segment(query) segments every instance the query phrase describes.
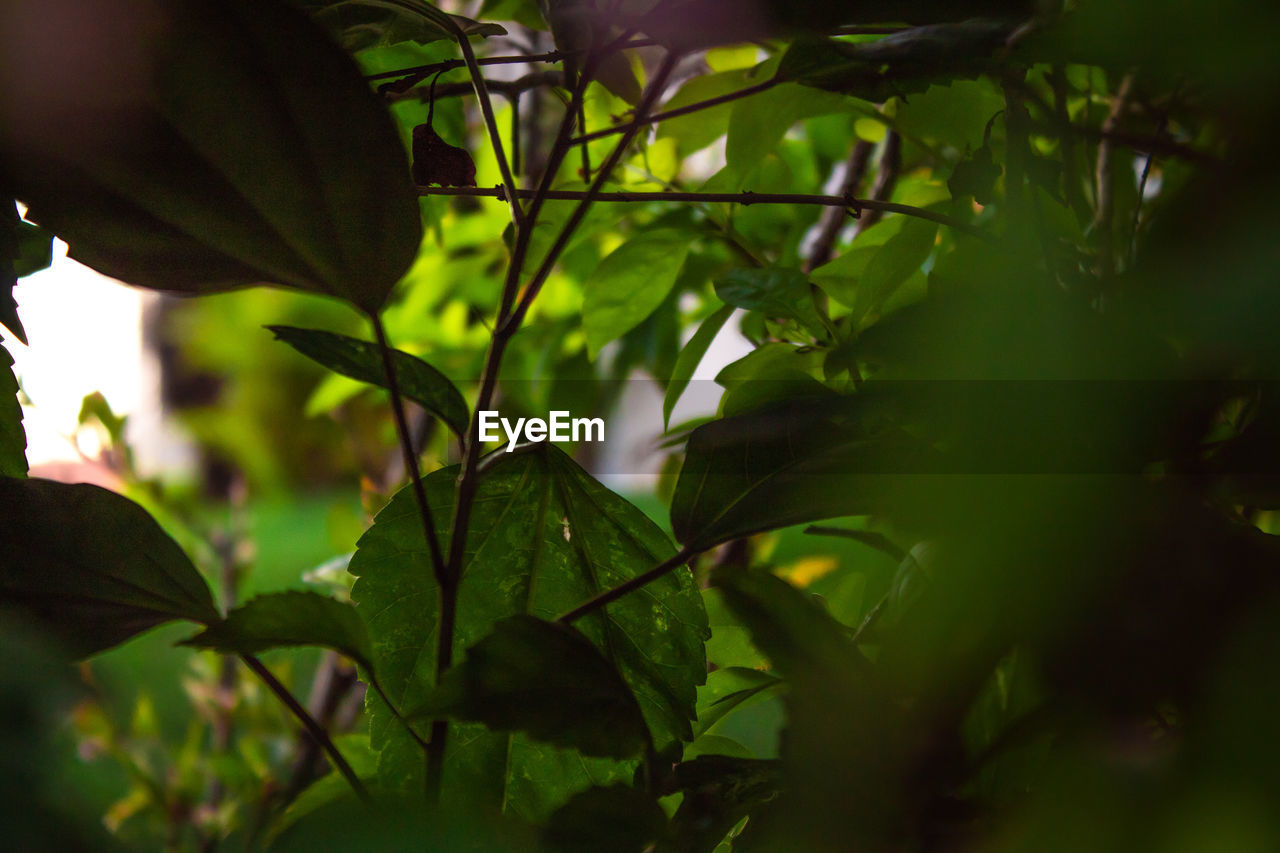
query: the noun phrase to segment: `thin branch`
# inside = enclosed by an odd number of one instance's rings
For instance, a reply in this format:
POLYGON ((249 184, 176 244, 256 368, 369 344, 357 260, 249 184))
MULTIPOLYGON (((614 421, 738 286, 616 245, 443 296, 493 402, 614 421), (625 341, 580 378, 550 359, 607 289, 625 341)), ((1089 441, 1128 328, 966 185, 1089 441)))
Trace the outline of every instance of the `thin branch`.
MULTIPOLYGON (((678 192, 658 191, 636 192, 603 192, 551 190, 546 193, 547 200, 584 200, 591 194, 593 201, 638 203, 661 201, 680 201, 705 203, 764 204, 808 204, 895 213, 928 220, 948 226, 988 241, 995 241, 994 237, 981 229, 950 216, 927 209, 899 203, 834 195, 741 192, 733 193, 678 192)), ((505 198, 504 188, 448 187, 430 187, 418 186, 417 193, 426 196, 457 196, 505 198)), ((519 189, 514 193, 521 198, 534 198, 537 190, 519 189)))
MULTIPOLYGON (((894 130, 889 128, 882 144, 878 164, 876 179, 873 185, 871 197, 868 201, 873 202, 877 205, 886 203, 892 194, 901 170, 902 158, 902 137, 894 130)), ((862 204, 861 207, 869 213, 860 217, 855 228, 854 239, 881 219, 883 210, 873 205, 862 204)))
MULTIPOLYGON (((809 272, 831 260, 840 233, 848 221, 845 212, 834 205, 823 212, 819 222, 817 234, 810 246, 805 263, 804 271, 809 272)), ((873 147, 872 143, 859 139, 854 145, 844 165, 844 174, 841 182, 840 193, 841 197, 855 197, 864 177, 873 147)))
MULTIPOLYGON (((465 67, 466 63, 458 59, 451 59, 423 65, 414 66, 366 75, 364 79, 372 81, 396 78, 418 78, 406 85, 406 88, 435 73, 465 67)), ((477 65, 481 66, 532 63, 554 63, 563 61, 567 56, 582 52, 555 50, 545 53, 529 55, 515 55, 477 58, 477 65)), ((651 39, 634 39, 626 42, 608 45, 604 48, 604 52, 608 52, 654 46, 656 42, 651 39)))
POLYGON ((841 35, 889 35, 914 28, 908 25, 883 25, 877 26, 855 25, 844 25, 835 28, 834 34, 841 35))
MULTIPOLYGON (((557 69, 529 73, 513 80, 498 80, 486 79, 486 86, 492 92, 503 96, 513 103, 521 93, 536 88, 550 86, 559 86, 563 84, 563 76, 557 69)), ((434 95, 436 99, 465 96, 475 92, 472 82, 456 82, 436 85, 434 95)), ((427 89, 422 86, 402 91, 389 91, 384 94, 387 101, 394 102, 405 100, 419 100, 427 95, 427 89)))
MULTIPOLYGON (((513 188, 517 185, 511 170, 511 166, 505 154, 486 82, 482 74, 468 36, 460 32, 456 39, 470 74, 496 160, 505 186, 513 188)), ((519 228, 523 219, 523 210, 517 197, 509 197, 513 224, 519 228)))
POLYGON ((777 78, 771 78, 760 83, 729 93, 663 112, 643 115, 638 111, 635 118, 626 123, 579 136, 571 140, 574 145, 586 143, 615 134, 630 132, 643 125, 656 123, 694 113, 766 91, 782 82, 777 78))
POLYGON ((504 325, 516 330, 543 285, 559 257, 592 204, 600 195, 602 189, 641 127, 647 124, 645 120, 664 88, 668 79, 678 60, 678 54, 668 52, 651 80, 636 110, 636 120, 622 136, 596 174, 585 195, 572 212, 539 267, 526 286, 517 306, 504 325))
POLYGON ((423 484, 420 469, 405 415, 402 396, 396 371, 394 367, 391 351, 381 319, 375 311, 370 313, 387 380, 393 413, 406 470, 411 478, 411 483, 417 504, 437 583, 443 587, 445 580, 445 563, 423 484))
POLYGON ((1115 237, 1113 228, 1114 196, 1112 157, 1114 142, 1106 134, 1114 134, 1128 105, 1129 94, 1133 84, 1133 74, 1126 74, 1122 79, 1113 98, 1111 109, 1102 126, 1103 138, 1098 147, 1096 170, 1097 200, 1094 222, 1094 230, 1098 237, 1098 248, 1097 271, 1102 278, 1108 278, 1115 273, 1115 237))
POLYGON ((372 799, 362 782, 333 742, 328 733, 309 713, 257 657, 250 654, 240 656, 246 665, 253 671, 299 721, 325 751, 337 770, 346 780, 358 797, 367 805, 372 804, 372 799))
POLYGON ((611 589, 605 591, 558 617, 558 621, 565 624, 570 624, 591 612, 601 608, 633 591, 642 587, 688 562, 697 552, 688 548, 682 548, 676 554, 649 570, 611 589))

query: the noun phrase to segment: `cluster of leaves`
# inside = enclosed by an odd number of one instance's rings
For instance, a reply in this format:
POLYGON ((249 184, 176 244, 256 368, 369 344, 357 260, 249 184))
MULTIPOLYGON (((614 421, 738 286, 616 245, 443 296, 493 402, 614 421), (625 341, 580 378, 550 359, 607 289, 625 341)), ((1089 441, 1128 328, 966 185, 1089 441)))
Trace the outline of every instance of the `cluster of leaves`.
MULTIPOLYGON (((477 14, 555 43, 562 76, 485 82, 471 39, 499 40, 508 29, 447 14, 421 0, 282 2, 164 0, 160 17, 86 29, 86 77, 120 86, 116 96, 83 101, 83 78, 40 80, 14 59, 0 65, 20 96, 0 103, 0 184, 32 220, 6 219, 7 290, 48 246, 44 228, 68 241, 72 257, 138 286, 205 294, 264 282, 345 300, 372 321, 375 341, 279 324, 271 332, 335 374, 316 393, 327 410, 374 386, 389 391, 409 484, 388 499, 350 557, 351 603, 310 591, 270 593, 222 611, 190 557, 141 506, 103 489, 26 478, 19 407, 0 410, 0 596, 73 656, 91 655, 173 619, 203 626, 187 644, 241 657, 324 744, 336 771, 298 796, 264 838, 282 850, 343 842, 354 848, 613 850, 1080 849, 1272 846, 1280 833, 1265 805, 1276 795, 1274 660, 1276 468, 1274 187, 1264 142, 1280 91, 1262 48, 1201 34, 1203 8, 1093 3, 919 2, 853 9, 817 2, 485 2, 477 14), (754 349, 719 373, 716 416, 671 427, 670 538, 648 517, 550 444, 485 456, 473 422, 500 385, 511 410, 607 410, 620 378, 641 369, 665 384, 668 422, 715 338, 733 318, 754 349), (352 660, 368 688, 368 734, 330 740, 254 655, 295 645, 328 648, 352 660), (825 519, 793 564, 769 565, 771 532, 825 519), (423 475, 403 399, 443 425, 427 439, 440 467, 423 475), (504 182, 506 202, 466 198, 473 168, 480 187, 504 182), (511 130, 500 129, 490 91, 510 98, 511 130), (85 110, 74 144, 62 134, 70 104, 85 110), (461 92, 475 97, 483 130, 467 124, 461 92), (832 548, 836 538, 849 562, 813 563, 832 548)), ((0 320, 21 337, 12 308, 0 320)))

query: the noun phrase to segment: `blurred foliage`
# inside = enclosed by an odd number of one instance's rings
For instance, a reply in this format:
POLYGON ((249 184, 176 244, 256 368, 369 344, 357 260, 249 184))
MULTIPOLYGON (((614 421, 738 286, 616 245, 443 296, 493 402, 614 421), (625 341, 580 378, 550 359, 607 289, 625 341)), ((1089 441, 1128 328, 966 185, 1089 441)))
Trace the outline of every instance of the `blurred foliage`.
MULTIPOLYGON (((258 230, 238 199, 168 186, 135 156, 103 160, 18 132, 0 132, 0 187, 92 263, 154 286, 157 257, 174 262, 185 290, 225 289, 225 257, 295 291, 258 289, 165 303, 160 323, 167 395, 207 462, 200 483, 183 487, 139 478, 121 420, 100 397, 86 400, 81 427, 102 432, 103 464, 169 535, 145 556, 183 549, 228 617, 159 606, 158 581, 110 553, 140 548, 135 533, 91 534, 135 511, 107 508, 64 521, 25 498, 5 520, 38 515, 0 538, 0 591, 12 609, 58 621, 49 600, 76 599, 61 633, 95 650, 174 617, 205 625, 195 643, 242 653, 284 647, 267 661, 331 732, 372 812, 233 657, 168 648, 195 631, 165 626, 73 671, 42 641, 6 643, 0 666, 13 826, 59 849, 107 843, 88 815, 97 809, 115 842, 140 849, 290 848, 732 851, 955 850, 1268 850, 1280 848, 1277 695, 1280 374, 1273 135, 1280 85, 1270 54, 1277 13, 1264 3, 930 2, 879 4, 486 0, 461 19, 424 2, 301 2, 369 77, 364 88, 335 42, 314 42, 327 74, 347 70, 331 113, 276 75, 265 91, 233 74, 247 105, 282 98, 299 109, 260 144, 285 171, 248 200, 272 227, 258 230), (653 436, 666 461, 657 495, 615 496, 592 477, 594 447, 527 448, 467 462, 452 433, 478 400, 489 363, 503 416, 614 415, 631 376, 658 382, 669 423, 682 396, 715 399, 716 412, 653 436), (560 118, 579 93, 586 131, 625 126, 643 106, 669 48, 682 52, 658 110, 714 104, 660 123, 621 154, 606 191, 740 194, 706 199, 597 200, 570 232, 574 198, 548 199, 530 224, 484 192, 505 180, 488 133, 495 129, 519 185, 584 193, 621 134, 557 145, 560 118), (354 147, 380 99, 402 144, 370 169, 329 156, 308 167, 354 194, 346 206, 315 198, 279 139, 354 147), (419 128, 474 160, 477 193, 451 196, 419 186, 418 217, 397 221, 419 128), (115 255, 99 208, 185 226, 180 261, 144 227, 115 255), (405 427, 423 468, 423 503, 410 485, 385 390, 394 374, 411 402, 405 427), (717 336, 738 331, 753 347, 709 382, 691 379, 717 336), (530 57, 488 66, 494 121, 479 109, 457 38, 486 58, 530 57), (47 767, 69 766, 68 738, 100 772, 76 766, 69 784, 93 803, 51 793, 47 767), (96 215, 67 204, 65 162, 92 177, 96 215), (73 590, 58 573, 77 562, 108 570, 108 581, 73 590), (466 535, 453 588, 431 552, 451 553, 457 517, 466 535), (399 366, 383 374, 368 311, 379 315, 399 366), (537 295, 508 339, 504 291, 537 295), (450 719, 441 780, 422 759, 450 719), (376 270, 331 252, 317 221, 376 270), (442 782, 444 813, 422 806, 420 791, 442 782), (420 223, 422 242, 411 265, 403 243, 420 223), (308 357, 271 338, 279 325, 308 357), (385 191, 388 209, 360 216, 385 191)), ((202 143, 178 152, 212 190, 252 145, 163 97, 163 145, 182 133, 202 143)), ((21 422, 0 422, 8 496, 51 488, 22 478, 21 422)), ((48 235, 22 220, 9 226, 13 271, 48 235)), ((226 75, 225 44, 204 57, 202 92, 226 75)), ((314 40, 319 32, 274 1, 263 5, 314 40)), ((212 21, 232 12, 192 0, 212 21)))

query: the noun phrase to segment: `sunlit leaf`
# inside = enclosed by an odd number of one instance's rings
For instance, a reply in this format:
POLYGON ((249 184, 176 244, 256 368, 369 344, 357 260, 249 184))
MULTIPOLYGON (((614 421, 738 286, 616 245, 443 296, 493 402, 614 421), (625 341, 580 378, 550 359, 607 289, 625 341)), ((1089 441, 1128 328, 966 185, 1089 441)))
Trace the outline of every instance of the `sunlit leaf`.
POLYGON ((207 585, 182 550, 141 507, 124 497, 90 484, 69 485, 46 480, 0 478, 0 601, 27 612, 65 642, 68 652, 81 657, 97 653, 164 622, 183 619, 209 624, 220 619, 207 585))
POLYGON ((671 414, 681 395, 689 383, 703 357, 718 333, 733 312, 734 305, 724 305, 705 319, 689 341, 681 350, 666 389, 663 407, 664 427, 669 427, 671 414))
POLYGON ((656 231, 643 233, 629 240, 602 260, 587 281, 584 290, 583 319, 590 355, 594 358, 604 345, 620 337, 640 323, 661 305, 674 284, 690 248, 689 235, 678 231, 656 231))

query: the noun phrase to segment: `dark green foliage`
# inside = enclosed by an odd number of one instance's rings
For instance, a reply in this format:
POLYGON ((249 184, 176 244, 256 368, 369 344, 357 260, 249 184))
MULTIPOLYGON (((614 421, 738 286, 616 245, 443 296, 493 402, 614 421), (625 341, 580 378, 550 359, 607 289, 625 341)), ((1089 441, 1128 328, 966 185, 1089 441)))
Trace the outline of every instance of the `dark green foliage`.
MULTIPOLYGON (((548 445, 533 445, 512 454, 501 452, 487 458, 471 523, 459 597, 456 634, 458 649, 470 648, 488 636, 501 619, 522 613, 547 620, 652 567, 674 552, 664 535, 640 511, 600 485, 560 451, 548 445)), ((577 622, 575 627, 596 645, 635 693, 653 740, 661 747, 690 737, 696 686, 705 678, 705 614, 691 575, 680 570, 652 583, 642 594, 626 598, 577 622)), ((414 495, 406 488, 393 499, 362 539, 349 568, 358 578, 352 594, 369 626, 386 691, 406 711, 426 701, 433 687, 438 598, 414 495)), ((534 743, 524 736, 490 733, 475 725, 457 725, 445 771, 445 796, 451 800, 501 805, 523 817, 542 816, 575 790, 629 773, 606 762, 584 765, 580 756, 534 743)), ((379 772, 389 785, 407 785, 421 772, 421 753, 380 703, 371 699, 374 743, 381 751, 379 772)), ((446 551, 456 469, 438 471, 425 479, 428 501, 446 551)))
POLYGON ((638 756, 649 743, 649 733, 639 706, 617 670, 585 636, 568 626, 518 614, 496 622, 491 633, 466 651, 464 660, 450 670, 410 717, 448 717, 467 722, 478 722, 495 731, 521 731, 536 739, 592 756, 622 759, 638 756))
POLYGON ((17 398, 19 387, 12 370, 13 360, 7 349, 0 347, 0 477, 24 477, 28 469, 26 454, 26 436, 22 423, 23 414, 17 398))
POLYGON ((208 624, 219 618, 207 586, 186 555, 141 507, 129 500, 95 486, 63 484, 45 480, 0 478, 0 517, 6 521, 0 529, 0 601, 32 617, 59 639, 70 653, 78 658, 99 652, 164 622, 179 618, 208 624))
POLYGON ((731 271, 715 280, 716 295, 727 304, 740 308, 758 311, 769 317, 790 318, 798 321, 806 330, 822 335, 822 323, 813 302, 813 295, 807 278, 800 270, 783 268, 741 269, 731 271))
MULTIPOLYGON (((532 29, 530 57, 469 38, 503 32, 417 0, 303 0, 320 28, 278 2, 160 0, 152 6, 175 27, 154 38, 122 2, 109 39, 88 9, 82 39, 41 40, 35 3, 0 4, 0 28, 20 49, 0 57, 0 188, 92 265, 142 285, 200 293, 263 281, 345 298, 433 363, 392 351, 395 384, 451 429, 393 433, 379 396, 328 376, 312 401, 355 460, 371 525, 351 507, 329 519, 333 553, 349 553, 353 607, 332 571, 307 574, 335 590, 259 595, 221 617, 193 564, 138 506, 100 489, 27 480, 16 382, 0 370, 0 500, 0 594, 10 610, 83 656, 175 618, 205 626, 188 644, 230 656, 286 646, 259 675, 314 736, 295 748, 228 659, 207 653, 177 676, 197 704, 181 741, 137 743, 153 716, 139 699, 126 732, 88 699, 74 716, 83 752, 111 755, 135 786, 107 815, 151 814, 154 846, 670 853, 1276 849, 1277 801, 1280 419, 1274 132, 1280 88, 1267 36, 1276 14, 1244 4, 949 3, 486 1, 477 13, 532 29), (499 446, 466 435, 471 410, 620 417, 621 378, 651 377, 664 387, 666 421, 703 359, 715 357, 718 403, 662 440, 664 496, 679 552, 647 514, 594 478, 627 454, 599 447, 499 446), (388 498, 412 455, 428 474, 388 498), (497 181, 519 183, 521 210, 503 210, 497 181), (695 108, 649 132, 642 113, 695 108), (321 29, 358 52, 356 68, 321 29)), ((251 553, 234 530, 242 505, 191 508, 164 486, 137 480, 121 417, 91 395, 81 417, 106 445, 113 474, 149 501, 232 603, 251 553)), ((336 374, 385 388, 382 352, 357 338, 276 324, 276 336, 336 374)), ((0 321, 19 335, 12 281, 46 262, 50 234, 11 215, 4 219, 0 321)), ((302 391, 242 352, 208 366, 296 405, 302 391)), ((220 446, 251 445, 252 427, 224 419, 220 446)), ((252 311, 255 326, 291 309, 265 300, 252 311)), ((43 818, 43 793, 4 796, 43 818)))
POLYGON ((22 220, 15 207, 6 202, 0 210, 0 323, 22 342, 27 343, 24 331, 17 313, 17 306, 11 291, 18 279, 47 267, 51 264, 52 235, 43 229, 22 220))
MULTIPOLYGON (((75 86, 115 80, 120 74, 107 64, 138 69, 137 76, 116 84, 133 88, 87 96, 93 108, 73 137, 58 132, 59 116, 33 108, 0 111, 0 147, 7 153, 0 171, 0 185, 28 205, 30 217, 69 243, 71 256, 129 284, 200 294, 265 282, 342 297, 369 311, 379 308, 416 253, 421 232, 406 159, 387 114, 355 72, 353 64, 316 26, 282 0, 166 2, 155 4, 167 38, 156 42, 143 37, 151 23, 135 10, 119 19, 125 42, 76 43, 75 49, 105 67, 85 67, 75 86)), ((71 94, 52 91, 43 103, 52 110, 71 94)), ((4 65, 5 79, 22 80, 27 72, 4 65)), ((107 39, 106 31, 90 30, 95 38, 107 39)))
MULTIPOLYGON (((284 341, 304 355, 339 374, 383 388, 387 388, 387 376, 377 344, 325 331, 282 326, 268 326, 276 338, 284 341)), ((401 393, 439 417, 458 436, 465 434, 470 418, 465 400, 449 379, 422 359, 398 350, 392 350, 392 361, 401 393)))
POLYGON ((185 641, 185 645, 235 654, 252 654, 274 648, 298 646, 320 646, 340 651, 372 671, 375 665, 367 630, 357 611, 351 605, 311 592, 294 591, 259 596, 230 611, 225 618, 209 626, 201 633, 185 641))
POLYGON ((590 788, 575 795, 549 818, 542 837, 543 847, 548 853, 590 853, 605 850, 621 853, 641 853, 665 834, 667 818, 661 807, 651 795, 631 787, 615 786, 590 788))

